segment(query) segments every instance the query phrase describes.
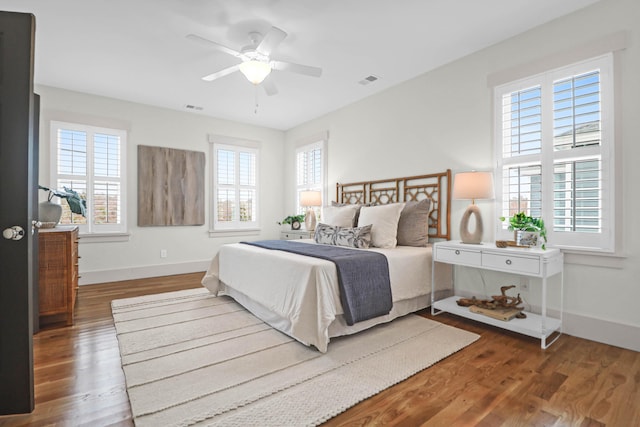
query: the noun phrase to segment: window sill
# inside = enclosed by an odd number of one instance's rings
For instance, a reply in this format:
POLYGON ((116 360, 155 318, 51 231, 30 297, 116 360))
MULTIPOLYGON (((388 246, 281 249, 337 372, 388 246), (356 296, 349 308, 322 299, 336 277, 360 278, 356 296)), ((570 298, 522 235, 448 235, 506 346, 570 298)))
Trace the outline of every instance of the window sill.
POLYGON ((218 230, 209 230, 209 237, 212 238, 224 237, 247 236, 253 236, 260 235, 261 229, 240 229, 218 230))
POLYGON ((79 235, 81 243, 96 243, 119 242, 125 242, 129 241, 130 237, 130 233, 93 233, 89 234, 81 234, 79 235))

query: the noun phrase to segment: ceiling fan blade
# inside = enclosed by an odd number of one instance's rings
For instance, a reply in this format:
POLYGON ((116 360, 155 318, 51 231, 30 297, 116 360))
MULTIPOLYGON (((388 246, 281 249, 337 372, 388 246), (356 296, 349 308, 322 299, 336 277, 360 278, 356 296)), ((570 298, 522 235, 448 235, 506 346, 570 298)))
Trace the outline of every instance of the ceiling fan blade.
POLYGON ((257 47, 256 51, 268 57, 274 49, 287 37, 287 33, 280 29, 276 27, 272 27, 270 31, 265 35, 263 39, 257 47))
POLYGON ((262 82, 262 86, 263 86, 265 91, 268 96, 276 95, 278 92, 278 90, 272 78, 269 76, 262 82))
POLYGON ((220 44, 199 36, 194 34, 189 34, 185 37, 188 39, 196 42, 207 47, 216 49, 217 50, 231 55, 237 57, 241 58, 245 55, 237 51, 220 44))
POLYGON ((281 61, 271 61, 271 65, 273 69, 281 71, 288 71, 310 76, 315 77, 320 77, 322 73, 322 68, 293 63, 281 61))
POLYGON ((238 64, 219 71, 203 77, 201 79, 209 82, 225 76, 239 70, 239 64, 238 64))

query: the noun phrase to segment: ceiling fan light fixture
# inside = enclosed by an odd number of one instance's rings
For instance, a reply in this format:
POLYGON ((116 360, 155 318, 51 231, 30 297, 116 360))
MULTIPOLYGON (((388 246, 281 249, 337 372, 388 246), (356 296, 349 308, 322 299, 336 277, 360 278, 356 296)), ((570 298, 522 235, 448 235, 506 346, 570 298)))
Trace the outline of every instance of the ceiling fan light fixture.
POLYGON ((269 63, 261 61, 255 60, 248 60, 239 64, 239 69, 248 80, 252 83, 256 85, 261 83, 268 76, 271 71, 271 67, 269 63))

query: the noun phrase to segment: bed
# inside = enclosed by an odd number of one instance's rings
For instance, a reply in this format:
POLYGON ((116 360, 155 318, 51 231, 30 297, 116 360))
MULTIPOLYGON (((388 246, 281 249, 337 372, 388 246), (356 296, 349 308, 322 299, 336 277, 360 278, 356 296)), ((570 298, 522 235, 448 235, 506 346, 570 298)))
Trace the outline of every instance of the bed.
MULTIPOLYGON (((355 233, 371 232, 370 248, 356 246, 356 250, 383 254, 387 258, 392 300, 390 313, 352 324, 345 320, 345 311, 341 302, 336 264, 328 260, 238 243, 224 245, 212 260, 209 268, 201 282, 212 294, 230 296, 265 322, 305 344, 315 346, 320 352, 326 352, 331 338, 354 333, 428 307, 431 301, 431 285, 433 277, 443 287, 433 290, 437 294, 448 292, 451 272, 447 265, 437 264, 437 269, 432 275, 431 242, 450 239, 451 171, 425 175, 336 185, 336 201, 329 207, 325 207, 314 238, 324 244, 321 228, 345 230, 355 233), (409 213, 421 209, 426 232, 421 222, 408 224, 409 213), (396 230, 394 239, 390 238, 394 221, 396 230), (416 225, 420 225, 420 231, 416 233, 416 225)), ((313 240, 299 240, 306 243, 319 244, 313 240)), ((354 245, 352 239, 344 246, 354 245)))

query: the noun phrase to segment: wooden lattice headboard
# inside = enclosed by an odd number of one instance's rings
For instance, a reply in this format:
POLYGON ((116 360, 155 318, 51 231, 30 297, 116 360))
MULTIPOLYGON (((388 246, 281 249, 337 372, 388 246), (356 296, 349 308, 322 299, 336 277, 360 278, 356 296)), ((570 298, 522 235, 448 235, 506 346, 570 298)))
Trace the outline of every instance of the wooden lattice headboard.
POLYGON ((429 224, 429 238, 450 240, 451 204, 451 170, 448 169, 444 172, 417 176, 371 181, 367 181, 343 184, 336 183, 336 199, 337 203, 358 204, 383 204, 412 201, 417 201, 427 198, 431 200, 431 210, 429 224))

